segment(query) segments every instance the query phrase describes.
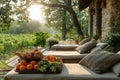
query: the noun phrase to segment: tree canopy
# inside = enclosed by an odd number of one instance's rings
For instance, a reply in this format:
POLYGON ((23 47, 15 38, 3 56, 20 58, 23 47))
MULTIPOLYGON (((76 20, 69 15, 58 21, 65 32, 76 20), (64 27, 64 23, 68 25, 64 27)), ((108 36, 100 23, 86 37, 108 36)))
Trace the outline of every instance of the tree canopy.
MULTIPOLYGON (((65 16, 67 24, 68 27, 73 26, 75 27, 78 34, 82 36, 84 36, 84 33, 82 29, 84 27, 82 27, 80 22, 79 21, 78 17, 80 13, 77 7, 78 5, 77 6, 77 1, 75 0, 41 0, 43 1, 39 0, 0 0, 0 26, 0 30, 2 30, 9 29, 9 28, 11 24, 11 22, 16 21, 19 23, 23 22, 27 22, 30 21, 28 8, 29 7, 34 4, 38 4, 41 5, 46 6, 48 7, 44 7, 45 15, 46 15, 46 19, 49 25, 54 25, 59 26, 56 28, 60 28, 58 27, 61 26, 62 19, 60 18, 64 18, 60 15, 63 15, 63 10, 66 10, 67 12, 66 16, 65 16), (70 3, 72 5, 67 5, 70 3)), ((69 28, 68 29, 69 31, 69 28)))

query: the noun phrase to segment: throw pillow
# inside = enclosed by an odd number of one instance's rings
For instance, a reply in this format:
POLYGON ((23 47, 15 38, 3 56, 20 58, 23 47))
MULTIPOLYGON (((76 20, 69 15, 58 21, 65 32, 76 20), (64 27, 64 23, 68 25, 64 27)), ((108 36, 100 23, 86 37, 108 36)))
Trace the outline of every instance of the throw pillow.
POLYGON ((91 52, 92 53, 96 51, 100 51, 103 50, 99 47, 96 47, 92 49, 91 52))
POLYGON ((96 46, 101 48, 102 49, 103 49, 109 45, 106 43, 99 42, 99 44, 98 42, 96 46))
POLYGON ((120 55, 119 54, 111 53, 113 52, 103 51, 96 51, 94 52, 89 54, 83 58, 82 59, 79 63, 82 65, 83 65, 89 68, 96 73, 100 74, 103 73, 104 73, 110 70, 112 67, 113 66, 120 61, 120 55))
MULTIPOLYGON (((112 71, 118 76, 120 77, 120 61, 117 65, 116 63, 112 68, 112 71)), ((116 53, 120 55, 120 51, 119 51, 116 53)))
POLYGON ((120 61, 117 65, 116 63, 112 68, 112 71, 118 76, 120 77, 120 61))
POLYGON ((118 51, 117 54, 120 54, 120 51, 118 51))
POLYGON ((79 45, 83 45, 85 43, 90 41, 91 40, 88 36, 88 38, 86 38, 81 41, 80 41, 79 45))
POLYGON ((90 41, 84 44, 77 47, 76 50, 81 54, 88 53, 92 50, 91 49, 95 47, 97 42, 93 40, 90 41))

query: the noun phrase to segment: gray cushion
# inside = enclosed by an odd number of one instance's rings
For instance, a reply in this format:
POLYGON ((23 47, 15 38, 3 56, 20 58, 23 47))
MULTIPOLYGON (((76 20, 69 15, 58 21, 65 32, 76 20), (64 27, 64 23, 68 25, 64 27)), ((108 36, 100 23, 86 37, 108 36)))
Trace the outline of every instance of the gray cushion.
POLYGON ((84 44, 77 47, 76 49, 80 54, 89 53, 93 47, 94 48, 96 45, 96 41, 92 40, 93 41, 90 41, 84 44))
POLYGON ((98 74, 104 73, 110 70, 112 67, 113 66, 120 61, 120 55, 119 54, 115 54, 107 51, 96 51, 94 52, 89 54, 83 58, 80 62, 80 64, 81 64, 89 68, 96 73, 100 73, 98 74))
POLYGON ((96 51, 100 51, 103 50, 99 47, 95 47, 91 50, 91 54, 92 53, 96 51))
POLYGON ((88 38, 86 38, 81 41, 80 41, 79 45, 83 45, 85 43, 90 41, 91 40, 88 36, 88 38))
POLYGON ((101 48, 102 49, 103 49, 108 46, 108 43, 104 43, 100 42, 99 43, 98 42, 96 46, 101 48))
POLYGON ((80 45, 70 44, 72 45, 68 44, 63 45, 65 44, 56 44, 52 46, 51 49, 51 50, 62 51, 75 51, 75 49, 80 45))

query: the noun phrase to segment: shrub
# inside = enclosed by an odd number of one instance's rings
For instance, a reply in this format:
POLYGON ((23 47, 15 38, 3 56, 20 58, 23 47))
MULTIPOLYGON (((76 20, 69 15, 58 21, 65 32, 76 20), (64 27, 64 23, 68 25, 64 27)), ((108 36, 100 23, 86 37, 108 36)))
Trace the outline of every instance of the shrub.
POLYGON ((103 41, 109 44, 110 46, 111 44, 112 50, 113 52, 117 52, 120 48, 119 45, 120 47, 120 42, 119 44, 120 40, 120 28, 118 27, 114 28, 112 28, 109 33, 105 38, 103 41))
POLYGON ((44 47, 46 43, 46 40, 48 36, 48 34, 44 32, 38 32, 34 34, 36 36, 36 40, 35 41, 34 46, 40 46, 44 47))
POLYGON ((93 34, 93 39, 98 40, 99 38, 99 34, 95 34, 94 36, 93 34))
POLYGON ((53 38, 48 38, 47 42, 50 49, 52 45, 57 44, 58 44, 59 41, 57 39, 53 38))

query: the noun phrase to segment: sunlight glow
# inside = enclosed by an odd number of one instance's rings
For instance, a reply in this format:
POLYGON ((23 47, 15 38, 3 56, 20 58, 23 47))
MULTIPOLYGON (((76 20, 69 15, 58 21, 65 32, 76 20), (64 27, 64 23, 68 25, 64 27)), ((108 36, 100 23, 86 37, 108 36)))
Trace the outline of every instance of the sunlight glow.
POLYGON ((45 21, 43 13, 41 9, 43 8, 39 5, 31 5, 28 9, 29 13, 30 12, 29 16, 32 20, 36 20, 41 22, 42 23, 46 22, 45 21))

